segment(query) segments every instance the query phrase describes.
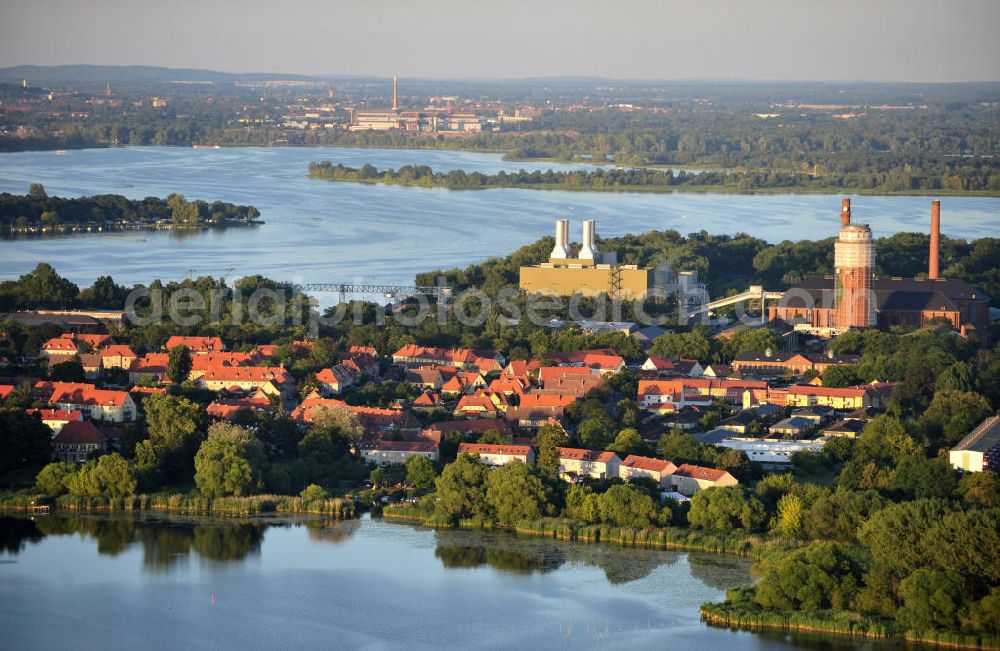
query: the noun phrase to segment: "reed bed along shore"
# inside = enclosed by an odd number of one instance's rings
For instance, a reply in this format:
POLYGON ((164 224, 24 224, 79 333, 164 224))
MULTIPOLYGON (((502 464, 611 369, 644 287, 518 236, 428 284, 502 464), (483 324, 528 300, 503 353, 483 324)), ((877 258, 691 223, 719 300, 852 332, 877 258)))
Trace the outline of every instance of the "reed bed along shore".
POLYGON ((268 494, 234 497, 209 498, 195 494, 173 493, 154 493, 112 498, 70 496, 66 495, 53 499, 38 495, 12 495, 0 499, 0 508, 15 510, 37 510, 46 506, 55 511, 85 512, 98 511, 160 511, 194 515, 252 516, 272 513, 285 514, 312 514, 341 519, 357 517, 357 507, 353 501, 340 498, 329 498, 306 501, 297 496, 268 494))
MULTIPOLYGON (((638 529, 617 527, 606 525, 593 525, 562 518, 543 518, 538 520, 519 521, 514 527, 503 527, 477 520, 462 520, 457 523, 458 528, 473 529, 504 529, 521 535, 544 537, 560 540, 594 543, 606 543, 660 549, 695 551, 711 553, 724 553, 745 556, 751 555, 756 548, 766 544, 761 537, 737 533, 729 534, 704 532, 692 529, 672 527, 649 527, 638 529)), ((415 506, 394 506, 385 507, 382 517, 413 522, 426 526, 440 528, 451 528, 454 524, 436 520, 432 514, 424 512, 415 506)))
POLYGON ((870 639, 903 640, 912 644, 960 649, 995 650, 1000 649, 1000 638, 989 636, 975 636, 936 631, 903 631, 893 620, 847 611, 819 611, 813 612, 767 610, 752 601, 752 585, 728 589, 726 601, 719 603, 704 603, 700 610, 702 620, 713 626, 742 630, 755 631, 764 630, 815 633, 870 639))

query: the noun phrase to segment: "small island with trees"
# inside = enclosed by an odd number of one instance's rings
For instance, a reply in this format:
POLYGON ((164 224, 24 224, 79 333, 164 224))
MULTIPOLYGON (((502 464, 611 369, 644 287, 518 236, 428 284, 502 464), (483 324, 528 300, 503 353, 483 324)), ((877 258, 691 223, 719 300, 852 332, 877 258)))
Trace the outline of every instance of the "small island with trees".
POLYGON ((26 196, 0 192, 0 235, 20 235, 167 229, 188 230, 258 225, 262 223, 258 209, 253 206, 216 201, 211 203, 200 200, 189 201, 182 195, 175 193, 165 198, 149 197, 139 200, 132 200, 120 195, 100 195, 70 198, 49 196, 41 184, 32 183, 26 196))

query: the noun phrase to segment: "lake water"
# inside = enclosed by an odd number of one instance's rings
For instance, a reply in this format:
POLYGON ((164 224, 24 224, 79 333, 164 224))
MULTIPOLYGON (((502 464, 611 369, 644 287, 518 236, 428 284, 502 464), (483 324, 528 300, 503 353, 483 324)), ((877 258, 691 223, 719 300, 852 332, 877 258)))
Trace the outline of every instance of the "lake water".
POLYGON ((7 649, 66 648, 90 649, 247 648, 690 648, 750 650, 888 648, 884 645, 781 635, 758 635, 708 627, 698 620, 700 603, 723 598, 725 588, 749 582, 749 561, 738 557, 647 550, 519 537, 498 532, 444 531, 367 519, 338 523, 296 520, 274 522, 203 519, 49 515, 32 520, 0 516, 0 647, 7 649))
MULTIPOLYGON (((0 242, 0 279, 13 279, 44 260, 76 283, 89 285, 98 274, 111 274, 120 284, 147 283, 154 278, 177 280, 190 274, 220 276, 233 267, 232 276, 261 274, 277 279, 301 282, 411 283, 416 272, 459 266, 507 253, 552 232, 556 218, 571 218, 571 240, 579 241, 580 220, 595 217, 599 235, 610 236, 673 228, 685 234, 703 229, 718 234, 745 232, 772 241, 822 238, 835 235, 839 226, 839 195, 775 195, 594 193, 508 189, 462 191, 337 183, 306 178, 308 162, 325 159, 357 168, 367 162, 381 168, 423 163, 437 170, 567 169, 587 166, 504 162, 498 154, 437 151, 327 148, 241 148, 210 150, 162 147, 130 148, 0 154, 0 192, 25 193, 31 182, 42 182, 50 194, 64 196, 115 193, 134 198, 180 192, 190 199, 220 200, 257 205, 266 223, 263 227, 179 236, 168 232, 77 235, 0 242)), ((903 231, 928 231, 929 197, 860 197, 853 198, 855 220, 869 222, 877 236, 903 231)), ((945 198, 941 207, 944 234, 971 238, 1000 234, 1000 198, 945 198)))

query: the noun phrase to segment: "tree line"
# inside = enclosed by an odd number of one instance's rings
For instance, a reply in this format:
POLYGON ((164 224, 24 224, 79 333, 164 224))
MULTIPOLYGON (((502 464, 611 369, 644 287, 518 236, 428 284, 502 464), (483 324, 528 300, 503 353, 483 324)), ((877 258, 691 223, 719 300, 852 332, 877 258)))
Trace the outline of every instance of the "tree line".
POLYGON ((189 201, 182 195, 174 193, 165 198, 147 197, 141 200, 132 200, 120 195, 101 195, 69 198, 49 196, 41 184, 32 183, 26 195, 0 194, 0 232, 12 233, 26 231, 32 227, 55 231, 65 227, 84 226, 111 230, 124 225, 147 225, 159 222, 168 222, 176 227, 197 227, 201 225, 219 226, 252 223, 261 215, 255 207, 219 201, 207 202, 199 200, 189 201))

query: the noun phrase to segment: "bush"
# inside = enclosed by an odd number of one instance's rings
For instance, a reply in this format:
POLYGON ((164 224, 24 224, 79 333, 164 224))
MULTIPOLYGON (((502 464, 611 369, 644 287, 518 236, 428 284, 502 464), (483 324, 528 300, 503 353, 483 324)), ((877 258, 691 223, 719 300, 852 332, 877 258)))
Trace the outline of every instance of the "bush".
POLYGON ((54 497, 66 493, 68 489, 67 485, 69 480, 77 471, 77 465, 71 462, 64 461, 62 462, 54 462, 47 465, 39 472, 36 478, 36 484, 37 488, 47 495, 54 497))
POLYGON ((309 503, 318 500, 322 500, 328 498, 328 492, 317 484, 311 484, 301 491, 300 496, 304 503, 309 503))
POLYGON ((766 514, 762 503, 756 496, 739 486, 717 487, 705 489, 696 493, 690 502, 691 506, 688 516, 688 521, 692 527, 725 532, 740 529, 748 531, 759 531, 766 520, 766 514))

